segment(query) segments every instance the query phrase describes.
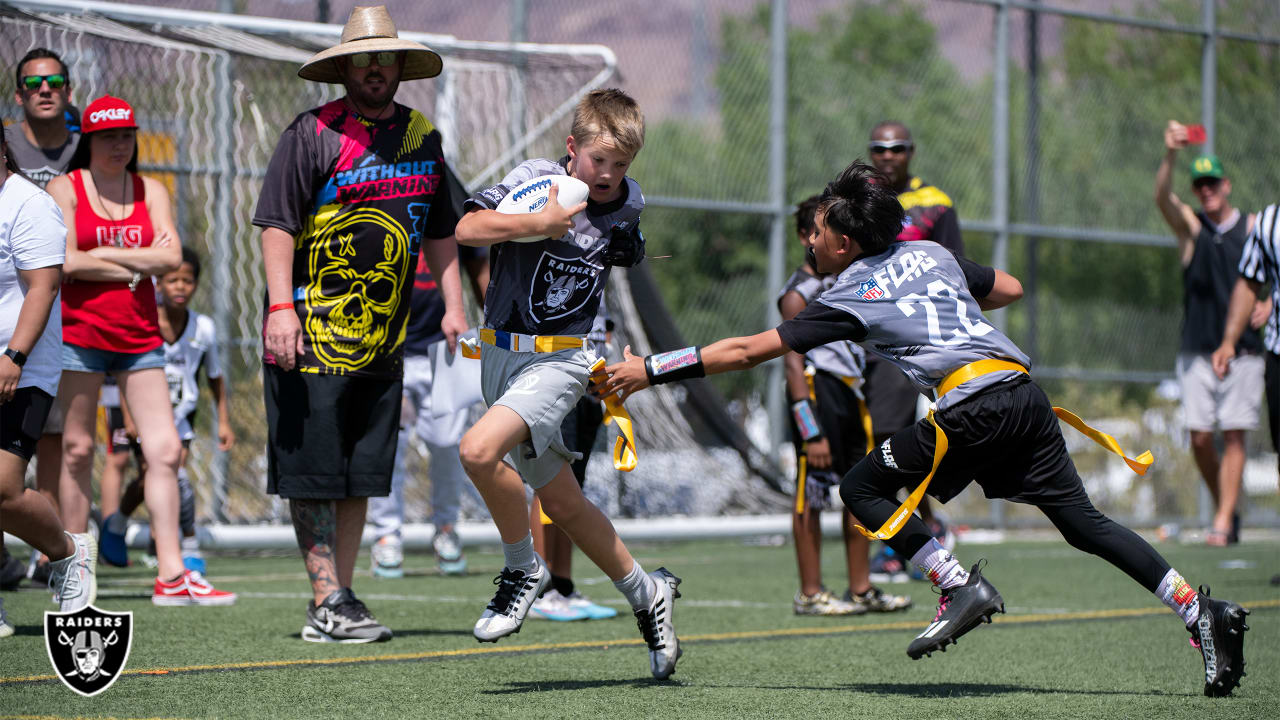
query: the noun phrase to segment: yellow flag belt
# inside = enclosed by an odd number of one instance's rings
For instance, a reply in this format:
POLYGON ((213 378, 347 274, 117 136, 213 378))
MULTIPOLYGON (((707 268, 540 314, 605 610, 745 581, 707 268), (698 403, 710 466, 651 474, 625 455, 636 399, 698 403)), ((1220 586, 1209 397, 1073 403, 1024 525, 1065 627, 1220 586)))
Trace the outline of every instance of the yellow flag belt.
MULTIPOLYGON (((614 466, 618 471, 631 472, 637 465, 638 459, 634 437, 633 421, 617 394, 610 394, 604 398, 604 425, 617 423, 620 436, 616 439, 613 455, 614 466)), ((570 336, 526 336, 483 328, 479 331, 481 342, 514 351, 535 352, 557 352, 562 350, 582 348, 583 338, 570 336)), ((464 357, 471 359, 481 359, 480 343, 468 343, 464 341, 460 345, 464 357)), ((593 374, 605 366, 605 360, 599 357, 590 369, 593 374)))
MULTIPOLYGON (((930 409, 927 417, 935 429, 935 448, 930 472, 882 526, 873 533, 860 525, 855 525, 856 529, 870 539, 886 540, 895 536, 918 506, 948 449, 948 439, 935 418, 935 409, 930 409)), ((1054 407, 1053 411, 1061 419, 1106 449, 1121 457, 1136 474, 1144 475, 1155 460, 1149 451, 1145 451, 1135 458, 1128 457, 1114 437, 1089 426, 1076 415, 1060 407, 1054 407)), ((993 372, 1006 371, 1028 372, 1022 365, 1013 362, 996 359, 986 359, 967 364, 946 376, 937 389, 937 398, 941 397, 964 382, 993 372)))

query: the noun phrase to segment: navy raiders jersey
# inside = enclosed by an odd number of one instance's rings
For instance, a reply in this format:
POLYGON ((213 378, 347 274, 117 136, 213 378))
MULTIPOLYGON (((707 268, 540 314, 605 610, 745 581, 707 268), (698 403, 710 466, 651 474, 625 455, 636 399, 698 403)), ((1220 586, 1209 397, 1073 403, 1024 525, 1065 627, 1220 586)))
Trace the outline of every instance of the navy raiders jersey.
MULTIPOLYGON (((859 257, 839 275, 834 285, 794 318, 779 325, 778 333, 790 349, 804 353, 815 347, 840 339, 857 341, 864 349, 900 367, 922 392, 936 388, 947 374, 969 363, 990 358, 1008 359, 1030 370, 1030 359, 1010 340, 984 318, 974 297, 985 297, 994 286, 994 270, 966 260, 958 260, 950 251, 931 241, 897 242, 881 255, 859 257)), ((937 404, 941 410, 991 385, 1021 376, 1017 371, 1000 371, 975 378, 949 393, 937 404)))
MULTIPOLYGON (((621 196, 608 204, 589 201, 587 209, 575 216, 573 228, 562 238, 528 242, 504 242, 493 245, 490 252, 491 276, 485 302, 485 326, 504 331, 538 335, 586 335, 592 330, 610 270, 603 257, 613 231, 632 230, 637 224, 645 202, 639 184, 630 177, 624 177, 621 196)), ((476 193, 466 203, 466 210, 478 208, 495 209, 506 195, 525 181, 545 175, 566 175, 567 157, 558 162, 545 159, 528 160, 515 168, 498 184, 476 193)))
MULTIPOLYGON (((848 340, 843 340, 816 347, 804 354, 806 361, 817 369, 848 378, 862 378, 865 361, 864 352, 860 346, 848 340)), ((780 309, 783 297, 790 292, 797 292, 807 305, 812 303, 820 294, 834 285, 836 277, 832 275, 814 276, 802 268, 797 268, 777 296, 777 302, 780 309)))

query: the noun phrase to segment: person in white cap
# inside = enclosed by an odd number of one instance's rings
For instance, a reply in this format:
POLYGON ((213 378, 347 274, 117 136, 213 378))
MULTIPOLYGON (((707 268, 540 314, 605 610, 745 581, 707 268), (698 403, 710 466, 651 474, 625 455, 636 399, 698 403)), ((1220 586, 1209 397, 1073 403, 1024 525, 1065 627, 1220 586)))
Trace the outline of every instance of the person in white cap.
POLYGON ((271 160, 253 221, 261 229, 267 291, 264 325, 264 390, 268 427, 268 492, 289 500, 292 520, 314 593, 301 636, 311 642, 363 643, 391 639, 391 630, 378 622, 352 591, 352 579, 369 497, 384 497, 390 492, 402 393, 404 336, 419 248, 447 306, 440 326, 450 351, 456 350, 457 335, 466 329, 454 232, 457 218, 449 192, 440 134, 421 113, 393 101, 401 81, 434 77, 441 72, 441 58, 426 46, 401 38, 384 6, 354 8, 337 45, 314 55, 298 72, 303 79, 345 85, 346 96, 299 114, 282 135, 271 160))

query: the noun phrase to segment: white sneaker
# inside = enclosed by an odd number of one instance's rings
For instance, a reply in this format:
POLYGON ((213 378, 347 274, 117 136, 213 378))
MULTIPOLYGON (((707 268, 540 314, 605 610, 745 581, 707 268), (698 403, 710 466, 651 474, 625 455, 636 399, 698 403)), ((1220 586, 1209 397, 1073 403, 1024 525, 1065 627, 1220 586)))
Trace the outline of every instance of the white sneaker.
POLYGON ((618 611, 614 608, 600 605, 593 602, 575 590, 567 599, 569 606, 585 613, 588 619, 594 620, 599 619, 608 619, 618 616, 618 611))
POLYGON ((403 551, 402 540, 397 536, 393 534, 378 539, 371 548, 371 569, 373 576, 380 578, 395 579, 404 577, 403 562, 403 551))
POLYGON ((75 551, 67 557, 50 563, 50 572, 49 586, 54 594, 54 601, 58 603, 62 612, 73 612, 92 604, 96 597, 96 578, 97 542, 90 534, 73 534, 67 533, 74 543, 75 551))
POLYGON ((536 568, 529 572, 505 567, 493 582, 499 588, 474 628, 474 635, 480 642, 494 642, 507 635, 518 632, 535 599, 541 595, 550 583, 550 573, 542 559, 535 554, 536 568))
POLYGON ((801 591, 797 591, 793 603, 793 610, 796 615, 840 616, 864 614, 868 611, 868 607, 838 598, 828 591, 824 589, 812 595, 806 595, 801 591))
POLYGON ((560 622, 569 622, 589 619, 588 615, 583 608, 574 606, 571 601, 554 588, 547 591, 532 604, 531 609, 533 616, 560 622))
POLYGON ((5 638, 13 635, 15 631, 14 626, 9 622, 3 606, 3 598, 0 596, 0 638, 5 638))
POLYGON ((677 661, 682 654, 673 624, 674 599, 681 597, 678 587, 682 580, 663 567, 649 574, 656 586, 653 598, 648 608, 633 611, 638 625, 648 647, 652 674, 656 679, 665 680, 673 674, 677 661))
POLYGON ((460 575, 465 573, 467 568, 467 561, 462 551, 462 547, 458 535, 454 530, 448 531, 437 531, 432 540, 432 545, 440 571, 447 575, 460 575))

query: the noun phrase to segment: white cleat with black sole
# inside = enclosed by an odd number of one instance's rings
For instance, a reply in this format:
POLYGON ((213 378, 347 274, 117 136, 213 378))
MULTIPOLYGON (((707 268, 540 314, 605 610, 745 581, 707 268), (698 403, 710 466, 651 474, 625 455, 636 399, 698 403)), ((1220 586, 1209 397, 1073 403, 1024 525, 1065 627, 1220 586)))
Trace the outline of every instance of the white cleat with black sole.
POLYGON ((633 611, 649 651, 651 672, 657 680, 666 680, 674 673, 676 665, 682 653, 673 622, 674 600, 682 596, 678 589, 682 580, 663 567, 648 574, 656 586, 654 596, 648 608, 633 611))
POLYGON ((474 635, 480 642, 495 642, 501 638, 519 631, 533 603, 550 585, 551 578, 549 570, 541 558, 535 554, 536 569, 527 571, 505 567, 493 581, 499 588, 474 628, 474 635))

